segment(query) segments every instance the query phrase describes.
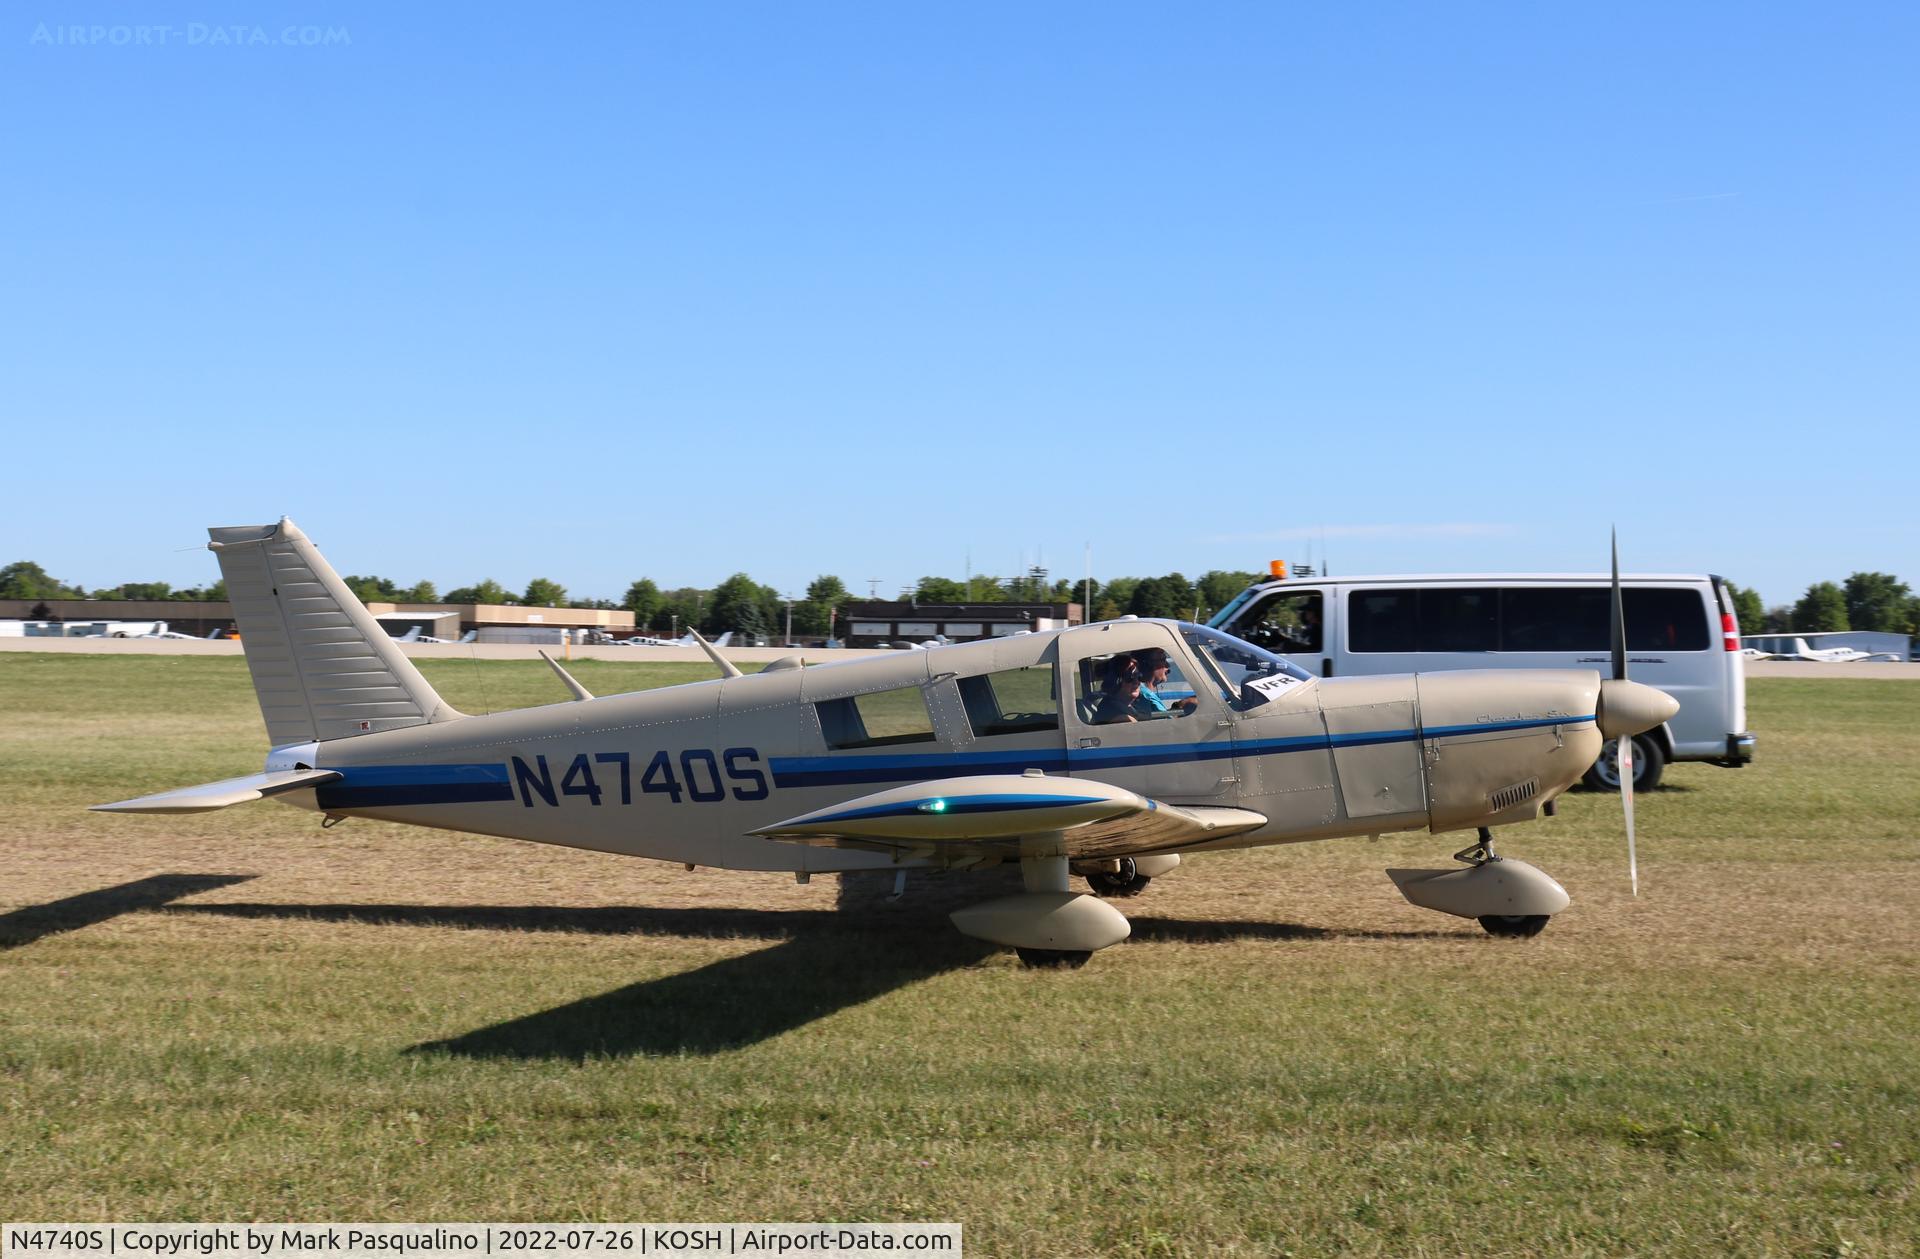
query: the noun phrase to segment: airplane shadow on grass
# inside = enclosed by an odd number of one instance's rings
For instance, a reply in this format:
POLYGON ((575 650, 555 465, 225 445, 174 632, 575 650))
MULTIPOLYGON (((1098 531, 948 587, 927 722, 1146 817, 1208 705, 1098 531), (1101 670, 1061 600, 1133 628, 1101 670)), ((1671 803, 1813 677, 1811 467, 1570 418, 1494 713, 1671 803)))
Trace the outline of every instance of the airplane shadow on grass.
POLYGON ((86 928, 128 913, 165 908, 176 899, 244 882, 257 876, 250 875, 177 873, 156 875, 38 905, 28 906, 0 915, 0 951, 25 946, 46 936, 86 928))
MULTIPOLYGON (((637 1055, 716 1054, 746 1047, 939 974, 977 964, 995 951, 995 946, 957 934, 938 908, 891 908, 867 918, 848 911, 687 908, 210 903, 171 907, 170 912, 257 918, 290 918, 365 924, 772 941, 772 945, 662 978, 647 980, 441 1040, 414 1045, 410 1051, 487 1059, 588 1059, 637 1055)), ((1446 937, 1445 932, 1358 932, 1270 922, 1174 920, 1135 918, 1135 939, 1205 943, 1258 940, 1446 937)))
POLYGON ((587 1060, 596 1057, 719 1053, 748 1046, 935 975, 974 964, 992 952, 992 946, 960 936, 929 916, 891 912, 872 922, 830 910, 761 910, 718 908, 479 906, 228 903, 180 906, 176 911, 250 918, 274 917, 378 925, 438 926, 488 930, 558 931, 613 935, 770 941, 771 945, 687 971, 638 983, 411 1049, 478 1058, 587 1060))

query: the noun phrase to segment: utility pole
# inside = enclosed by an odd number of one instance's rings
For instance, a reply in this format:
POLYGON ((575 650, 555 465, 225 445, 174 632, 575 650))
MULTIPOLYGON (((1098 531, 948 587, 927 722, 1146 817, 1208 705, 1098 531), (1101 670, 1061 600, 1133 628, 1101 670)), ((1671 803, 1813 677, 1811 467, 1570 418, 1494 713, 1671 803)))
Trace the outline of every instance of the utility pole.
POLYGON ((784 645, 791 645, 793 640, 792 629, 792 618, 793 596, 789 593, 785 598, 785 634, 784 645))

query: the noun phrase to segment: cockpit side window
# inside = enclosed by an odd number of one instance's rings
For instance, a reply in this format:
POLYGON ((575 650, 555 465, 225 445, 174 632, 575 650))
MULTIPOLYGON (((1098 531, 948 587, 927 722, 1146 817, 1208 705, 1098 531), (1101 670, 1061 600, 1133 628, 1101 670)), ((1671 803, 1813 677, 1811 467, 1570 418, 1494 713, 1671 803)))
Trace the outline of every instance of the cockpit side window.
POLYGON ((1076 708, 1084 724, 1121 724, 1139 721, 1182 718, 1192 715, 1198 704, 1195 689, 1178 660, 1164 648, 1151 648, 1083 659, 1078 668, 1076 708))

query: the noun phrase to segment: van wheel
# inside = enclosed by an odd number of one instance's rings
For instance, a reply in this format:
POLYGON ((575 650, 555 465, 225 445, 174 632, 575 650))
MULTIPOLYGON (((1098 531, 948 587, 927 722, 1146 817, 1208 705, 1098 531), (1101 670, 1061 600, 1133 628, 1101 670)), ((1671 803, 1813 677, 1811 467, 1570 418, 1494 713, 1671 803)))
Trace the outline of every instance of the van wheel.
MULTIPOLYGON (((1634 789, 1636 793, 1649 791, 1657 787, 1664 773, 1666 758, 1658 743, 1643 735, 1637 735, 1633 737, 1634 789)), ((1620 787, 1617 745, 1617 740, 1606 743, 1599 758, 1582 778, 1586 786, 1597 791, 1618 792, 1620 787)))

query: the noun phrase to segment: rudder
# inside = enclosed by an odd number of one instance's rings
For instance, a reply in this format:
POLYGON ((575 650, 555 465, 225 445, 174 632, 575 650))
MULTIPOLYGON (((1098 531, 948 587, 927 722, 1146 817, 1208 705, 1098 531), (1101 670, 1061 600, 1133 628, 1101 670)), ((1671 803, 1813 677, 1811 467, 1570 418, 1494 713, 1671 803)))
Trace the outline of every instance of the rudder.
POLYGON ((294 523, 286 517, 274 525, 209 528, 210 547, 219 562, 272 747, 329 740, 462 718, 434 691, 294 523))

